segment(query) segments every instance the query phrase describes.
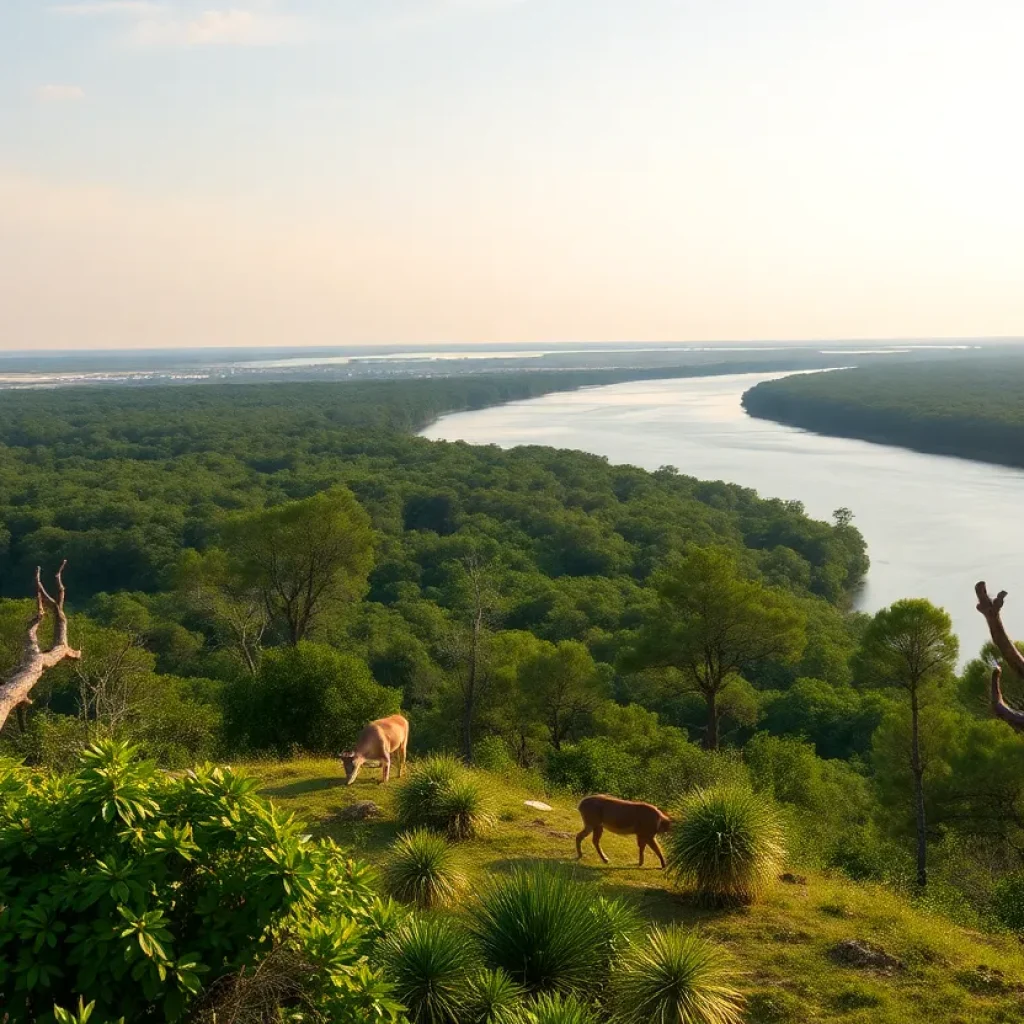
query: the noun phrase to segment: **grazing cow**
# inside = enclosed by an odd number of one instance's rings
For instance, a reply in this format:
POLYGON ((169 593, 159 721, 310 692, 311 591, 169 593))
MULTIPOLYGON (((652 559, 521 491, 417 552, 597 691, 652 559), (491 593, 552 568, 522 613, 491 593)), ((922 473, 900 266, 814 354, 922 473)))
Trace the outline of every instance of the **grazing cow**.
POLYGON ((341 754, 346 774, 346 785, 352 785, 363 763, 369 760, 375 760, 380 763, 382 770, 381 784, 389 780, 392 754, 400 754, 398 777, 401 778, 407 757, 407 748, 409 732, 409 724, 405 718, 398 714, 370 722, 360 733, 354 749, 341 754))
POLYGON ((663 869, 666 861, 655 835, 668 831, 671 825, 671 819, 652 804, 625 800, 606 795, 592 795, 585 798, 577 805, 585 827, 576 836, 578 859, 582 858, 582 841, 592 833, 594 846, 603 862, 608 863, 608 859, 600 847, 600 839, 605 829, 616 835, 636 835, 639 849, 639 866, 643 867, 645 847, 650 847, 658 857, 663 869))

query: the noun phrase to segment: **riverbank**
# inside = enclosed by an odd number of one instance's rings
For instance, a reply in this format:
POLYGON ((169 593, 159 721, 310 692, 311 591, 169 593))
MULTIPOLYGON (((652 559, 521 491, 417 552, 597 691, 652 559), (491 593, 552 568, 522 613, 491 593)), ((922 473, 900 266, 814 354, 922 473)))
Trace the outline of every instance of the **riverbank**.
MULTIPOLYGON (((1019 546, 1019 510, 1024 502, 1024 471, 812 433, 747 415, 741 398, 752 386, 782 378, 786 374, 735 374, 710 378, 639 382, 548 395, 533 400, 447 416, 420 432, 422 437, 510 447, 532 445, 581 450, 652 471, 668 464, 699 480, 729 482, 757 490, 763 497, 800 502, 811 517, 828 520, 836 508, 850 508, 867 543, 872 565, 857 607, 869 612, 908 596, 923 596, 948 609, 960 638, 962 661, 974 656, 987 638, 985 624, 975 609, 974 582, 983 578, 1002 588, 1024 577, 1024 553, 1019 546)), ((710 496, 717 485, 709 481, 701 487, 710 496)), ((809 375, 820 379, 838 375, 830 373, 809 375)))
POLYGON ((756 385, 744 394, 742 404, 749 415, 830 436, 852 438, 923 452, 1024 469, 1024 404, 1020 401, 1024 382, 1024 356, 951 363, 860 367, 810 378, 793 376, 756 385))

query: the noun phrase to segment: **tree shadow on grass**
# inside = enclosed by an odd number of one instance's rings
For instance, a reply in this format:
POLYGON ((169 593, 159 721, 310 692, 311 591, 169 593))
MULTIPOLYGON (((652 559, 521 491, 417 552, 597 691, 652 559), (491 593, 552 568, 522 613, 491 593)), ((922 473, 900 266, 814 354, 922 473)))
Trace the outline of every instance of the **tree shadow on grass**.
POLYGON ((704 905, 691 893, 678 892, 672 888, 665 873, 659 868, 639 868, 634 864, 588 865, 572 859, 558 860, 542 857, 505 858, 490 864, 487 869, 494 874, 507 874, 518 868, 538 868, 559 870, 577 880, 598 885, 601 895, 621 899, 637 908, 642 917, 651 923, 662 924, 680 923, 690 925, 720 920, 733 915, 747 913, 743 907, 716 907, 704 905), (649 872, 652 881, 643 885, 630 884, 619 879, 629 874, 646 876, 649 872))
POLYGON ((284 798, 294 797, 344 786, 346 781, 344 776, 337 776, 333 777, 320 777, 304 779, 283 785, 273 786, 259 790, 261 796, 271 798, 277 797, 284 798))

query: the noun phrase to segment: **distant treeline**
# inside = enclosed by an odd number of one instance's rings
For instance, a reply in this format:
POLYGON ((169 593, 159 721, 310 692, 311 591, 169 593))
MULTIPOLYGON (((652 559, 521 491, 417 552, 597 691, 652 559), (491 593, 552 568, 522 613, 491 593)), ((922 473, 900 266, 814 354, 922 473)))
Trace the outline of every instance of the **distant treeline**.
POLYGON ((880 365, 819 374, 801 375, 759 384, 744 394, 743 405, 751 415, 830 435, 853 438, 917 450, 1024 468, 1024 358, 1016 357, 952 362, 880 365))

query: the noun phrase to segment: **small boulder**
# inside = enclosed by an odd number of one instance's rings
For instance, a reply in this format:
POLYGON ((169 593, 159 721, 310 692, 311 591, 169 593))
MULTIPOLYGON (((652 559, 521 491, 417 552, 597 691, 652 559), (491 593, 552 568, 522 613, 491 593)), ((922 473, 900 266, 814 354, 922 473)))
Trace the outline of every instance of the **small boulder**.
POLYGON ((899 959, 889 954, 879 947, 862 940, 850 939, 838 943, 832 947, 829 954, 831 959, 839 965, 855 968, 873 970, 883 974, 889 975, 903 969, 904 965, 899 959))
POLYGON ((360 801, 342 809, 337 816, 338 821, 363 821, 368 819, 380 817, 382 813, 380 807, 372 801, 360 801))
POLYGON ((523 803, 529 808, 540 811, 551 811, 553 807, 543 802, 535 800, 527 800, 523 803))
POLYGON ((785 872, 779 876, 780 881, 786 884, 799 885, 807 885, 807 880, 806 876, 799 875, 789 872, 785 872))

